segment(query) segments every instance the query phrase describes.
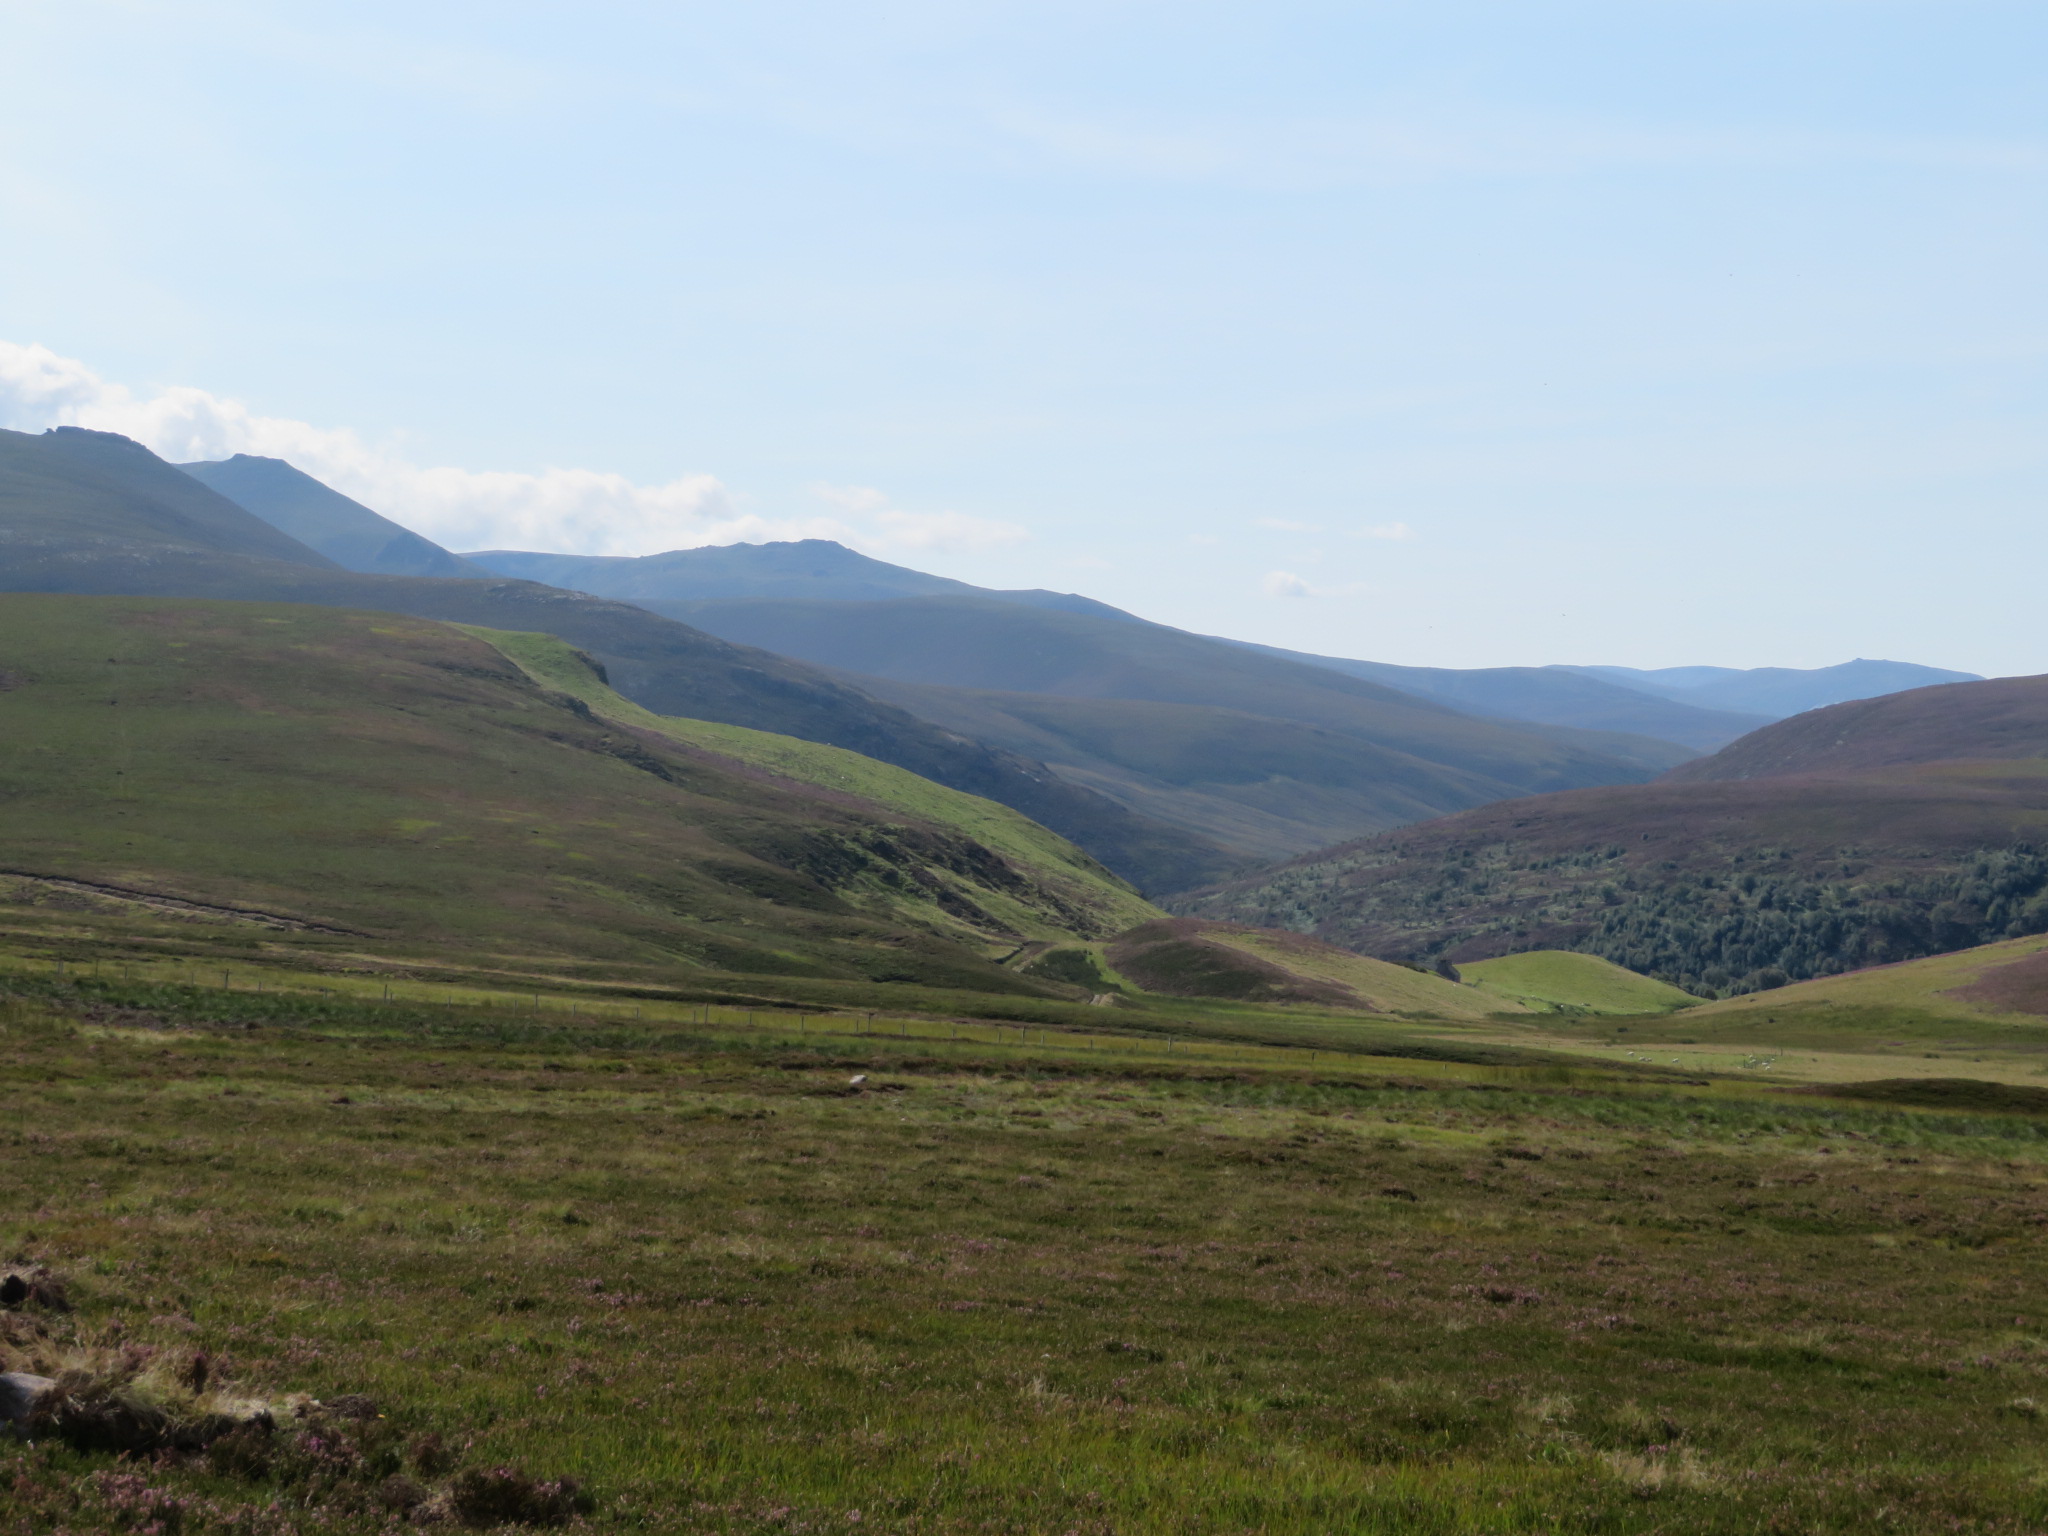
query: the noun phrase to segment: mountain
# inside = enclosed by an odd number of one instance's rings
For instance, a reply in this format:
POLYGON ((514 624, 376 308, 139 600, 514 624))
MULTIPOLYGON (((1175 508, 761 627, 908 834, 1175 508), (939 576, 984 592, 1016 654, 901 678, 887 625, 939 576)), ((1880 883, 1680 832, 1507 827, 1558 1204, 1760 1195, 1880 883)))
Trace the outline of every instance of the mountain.
MULTIPOLYGON (((1769 721, 1822 704, 1947 681, 1972 680, 1970 675, 1898 663, 1857 662, 1809 673, 1780 669, 1669 668, 1654 672, 1604 667, 1426 668, 1318 655, 1213 636, 1218 642, 1370 681, 1471 714, 1598 732, 1645 736, 1708 752, 1769 721)), ((1149 623, 1115 607, 1073 594, 983 588, 866 557, 829 540, 813 540, 699 548, 628 559, 485 550, 466 558, 494 572, 635 602, 687 620, 688 612, 672 605, 748 598, 859 602, 930 596, 973 598, 1079 613, 1130 624, 1149 623)))
POLYGON ((1084 613, 1136 623, 1135 617, 1093 599, 1039 589, 1009 590, 988 589, 872 559, 830 540, 812 540, 710 546, 639 557, 603 557, 486 550, 465 557, 490 572, 650 605, 747 598, 798 598, 830 601, 871 602, 911 596, 981 597, 1029 606, 1084 613))
POLYGON ((872 797, 764 771, 737 756, 631 723, 631 707, 586 676, 581 699, 546 686, 483 635, 386 613, 304 605, 16 594, 0 597, 0 801, 0 887, 13 907, 83 902, 222 927, 289 933, 344 958, 369 941, 399 952, 452 946, 488 964, 605 959, 679 968, 685 976, 768 975, 1031 991, 1035 985, 991 963, 1021 942, 1103 937, 1151 911, 1090 860, 1011 813, 935 790, 916 815, 872 797), (998 820, 1006 854, 962 831, 959 816, 998 820))
POLYGON ((1609 666, 1561 667, 1554 670, 1590 676, 1675 702, 1706 709, 1756 714, 1773 720, 1834 704, 1944 683, 1982 681, 1977 675, 1907 663, 1861 659, 1820 669, 1759 668, 1744 670, 1702 666, 1643 670, 1609 666))
POLYGON ((848 748, 960 790, 998 801, 1072 839, 1118 873, 1150 890, 1174 890, 1215 878, 1244 862, 1241 857, 1134 814, 1114 801, 1064 781, 1043 766, 914 718, 810 666, 726 642, 636 606, 523 581, 426 578, 349 572, 126 439, 110 434, 62 429, 39 435, 0 431, 0 589, 293 602, 403 613, 497 629, 553 633, 595 655, 621 693, 654 713, 723 722, 848 748))
POLYGON ((1272 656, 1326 668, 1377 683, 1472 714, 1588 730, 1651 737, 1707 752, 1767 723, 1775 716, 1698 707, 1677 697, 1626 686, 1590 674, 1593 670, 1556 667, 1513 667, 1462 669, 1413 667, 1314 655, 1244 642, 1227 641, 1272 656))
POLYGON ((280 459, 237 454, 226 460, 189 463, 176 466, 205 486, 345 568, 356 572, 439 577, 484 577, 491 574, 336 491, 280 459))
POLYGON ((119 435, 61 426, 38 436, 0 430, 0 558, 19 568, 85 566, 97 555, 135 548, 153 548, 285 562, 321 570, 338 570, 337 563, 175 470, 140 445, 119 435))
POLYGON ((1744 991, 2048 930, 2048 677, 1953 684, 1836 706, 1781 722, 1652 784, 1574 791, 1497 804, 1316 853, 1277 868, 1167 903, 1185 914, 1298 930, 1364 953, 1419 962, 1476 960, 1546 947, 1583 951, 1696 992, 1744 991))
POLYGON ((1161 626, 970 597, 922 597, 864 603, 755 599, 662 606, 710 633, 839 669, 854 684, 947 726, 1040 757, 1069 778, 1229 847, 1271 856, 1364 831, 1504 798, 1593 783, 1640 782, 1692 754, 1654 740, 1482 719, 1374 683, 1161 626))

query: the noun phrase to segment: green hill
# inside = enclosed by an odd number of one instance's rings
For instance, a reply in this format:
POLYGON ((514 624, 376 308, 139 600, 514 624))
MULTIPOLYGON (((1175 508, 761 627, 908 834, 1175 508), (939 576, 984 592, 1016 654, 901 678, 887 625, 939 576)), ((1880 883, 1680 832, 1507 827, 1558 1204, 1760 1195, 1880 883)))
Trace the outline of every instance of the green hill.
POLYGON ((505 633, 478 629, 470 631, 510 658, 538 682, 584 702, 596 715, 788 780, 864 800, 894 812, 960 831, 1065 896, 1079 915, 1077 925, 1088 931, 1117 929, 1161 915, 1123 882, 1067 841, 1006 806, 942 786, 903 769, 835 747, 721 723, 655 715, 610 690, 600 670, 585 655, 550 635, 505 633))
POLYGON ((599 658, 619 691, 655 713, 715 720, 837 745, 1012 807, 1081 844, 1103 863, 1149 890, 1177 889, 1218 877, 1244 860, 1185 832, 1142 818, 1110 799, 1065 781, 1037 763, 915 718, 803 663, 734 645, 629 604, 515 580, 456 580, 347 571, 123 437, 105 433, 62 430, 39 435, 0 431, 0 589, 287 602, 385 611, 505 630, 555 633, 599 658))
POLYGON ((1628 970, 1591 954, 1543 949, 1460 966, 1460 978, 1483 991, 1534 1009, 1622 1015, 1648 1014, 1695 1006, 1701 999, 1679 989, 1628 970))
POLYGON ((0 862, 17 913, 96 904, 345 952, 359 946, 637 962, 707 973, 926 982, 1001 992, 1033 985, 985 960, 1025 942, 1104 935, 1151 910, 1085 857, 1012 814, 929 786, 911 807, 912 776, 877 766, 862 785, 825 791, 793 774, 751 767, 773 743, 713 752, 635 723, 637 713, 589 681, 583 687, 608 713, 543 685, 482 639, 440 623, 313 606, 16 595, 0 598, 0 862), (991 827, 1017 856, 998 852, 961 829, 964 821, 991 827), (893 806, 859 792, 890 779, 893 806))

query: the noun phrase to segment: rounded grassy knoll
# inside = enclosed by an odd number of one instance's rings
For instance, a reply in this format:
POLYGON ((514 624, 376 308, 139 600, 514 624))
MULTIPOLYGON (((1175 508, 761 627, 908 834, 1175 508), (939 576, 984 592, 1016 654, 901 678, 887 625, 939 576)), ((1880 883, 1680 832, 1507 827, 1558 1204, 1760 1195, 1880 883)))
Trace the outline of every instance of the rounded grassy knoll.
POLYGON ((1649 1014, 1694 1006, 1703 1001, 1696 996, 1593 955, 1557 950, 1540 950, 1459 965, 1460 979, 1502 1000, 1543 1011, 1567 1010, 1619 1015, 1649 1014))

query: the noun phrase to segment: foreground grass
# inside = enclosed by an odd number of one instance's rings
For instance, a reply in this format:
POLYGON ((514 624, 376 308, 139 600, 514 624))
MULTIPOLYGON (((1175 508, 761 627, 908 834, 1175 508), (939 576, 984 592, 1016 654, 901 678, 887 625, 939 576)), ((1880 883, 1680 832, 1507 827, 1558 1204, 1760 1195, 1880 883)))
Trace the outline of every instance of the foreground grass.
MULTIPOLYGON (((312 1011, 283 996, 18 980, 0 1012, 0 1246, 70 1275, 77 1311, 45 1321, 67 1343, 197 1353, 249 1393, 367 1394, 409 1433, 441 1432, 467 1461, 582 1479, 601 1529, 664 1531, 2035 1531, 2048 1519, 2048 1327, 2041 1297, 2048 1121, 1777 1096, 1761 1088, 1547 1083, 1509 1068, 1203 1065, 903 1040, 770 1041, 741 1029, 326 998, 312 1011)), ((174 1503, 181 1531, 383 1529, 390 1517, 301 1507, 293 1490, 167 1463, 109 1476, 110 1460, 43 1444, 0 1448, 1 1531, 136 1529, 174 1503)))

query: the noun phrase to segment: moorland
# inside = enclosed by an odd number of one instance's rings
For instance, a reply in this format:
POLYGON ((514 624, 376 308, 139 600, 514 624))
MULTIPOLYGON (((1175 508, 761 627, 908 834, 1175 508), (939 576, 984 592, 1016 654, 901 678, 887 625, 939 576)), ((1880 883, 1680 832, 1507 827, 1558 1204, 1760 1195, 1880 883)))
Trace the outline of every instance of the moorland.
POLYGON ((193 1536, 570 1526, 622 1532, 2034 1532, 2048 1517, 2048 1326, 2038 1299, 2048 1207, 2048 909, 2035 841, 2048 707, 2038 680, 1961 681, 1766 724, 1716 753, 1448 703, 1636 711, 1704 742, 1737 705, 1858 684, 1811 674, 1600 677, 1560 667, 1417 680, 1170 631, 1067 594, 988 592, 806 545, 612 564, 449 553, 274 460, 174 467, 108 433, 0 434, 0 914, 0 1531, 193 1536), (641 602, 837 636, 811 659, 719 638, 641 602), (1344 817, 1394 829, 1269 868, 1246 861, 1344 817))

